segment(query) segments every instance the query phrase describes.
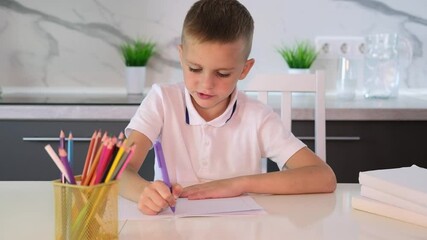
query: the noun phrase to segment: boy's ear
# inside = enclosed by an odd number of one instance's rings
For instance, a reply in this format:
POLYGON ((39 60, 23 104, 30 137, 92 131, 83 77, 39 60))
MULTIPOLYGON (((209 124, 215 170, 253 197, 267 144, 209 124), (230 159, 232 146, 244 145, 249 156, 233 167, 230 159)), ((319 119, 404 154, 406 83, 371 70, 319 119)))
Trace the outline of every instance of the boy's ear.
POLYGON ((242 72, 239 79, 241 80, 245 78, 253 66, 255 62, 255 59, 251 58, 253 59, 248 59, 245 64, 242 72))

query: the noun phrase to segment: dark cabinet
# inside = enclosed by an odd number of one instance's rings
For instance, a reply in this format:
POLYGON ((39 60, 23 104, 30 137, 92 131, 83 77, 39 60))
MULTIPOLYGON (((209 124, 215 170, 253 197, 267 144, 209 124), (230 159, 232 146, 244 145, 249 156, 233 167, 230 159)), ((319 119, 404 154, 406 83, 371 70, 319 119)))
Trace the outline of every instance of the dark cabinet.
MULTIPOLYGON (((51 180, 58 179, 60 175, 59 171, 44 149, 45 144, 51 144, 54 149, 57 149, 58 141, 46 139, 58 137, 60 130, 64 130, 68 136, 70 130, 75 138, 90 138, 92 134, 95 130, 100 129, 116 136, 126 127, 128 121, 62 121, 10 120, 0 122, 0 144, 2 153, 0 159, 0 180, 51 180), (23 140, 28 137, 35 138, 28 140, 23 140)), ((89 145, 89 141, 76 141, 74 143, 74 163, 73 170, 75 174, 81 174, 89 145)), ((148 180, 153 179, 154 171, 153 169, 154 159, 153 151, 150 151, 139 174, 148 180)))
MULTIPOLYGON (((358 175, 360 171, 388 168, 394 168, 408 166, 415 164, 421 167, 427 168, 427 158, 426 143, 425 139, 427 135, 427 122, 423 121, 327 121, 326 128, 327 141, 326 145, 327 151, 327 162, 335 172, 338 182, 343 183, 358 183, 358 175)), ((313 121, 296 121, 293 125, 293 131, 296 136, 313 136, 313 121)), ((313 141, 305 141, 309 147, 313 148, 313 141)))
MULTIPOLYGON (((421 167, 427 168, 427 152, 424 148, 426 144, 425 138, 427 134, 427 122, 423 121, 328 121, 326 126, 327 140, 327 162, 334 169, 339 183, 357 183, 359 171, 408 166, 415 164, 421 167)), ((67 133, 72 130, 74 137, 81 137, 90 138, 94 130, 101 129, 117 136, 126 126, 128 121, 52 121, 2 120, 0 124, 0 141, 1 147, 0 168, 0 180, 51 180, 59 178, 59 172, 55 165, 44 150, 44 146, 49 143, 56 149, 58 141, 24 141, 23 137, 57 137, 61 129, 67 133)), ((293 127, 294 134, 302 139, 312 150, 314 143, 309 137, 313 137, 313 121, 294 121, 293 127)), ((75 142, 75 157, 74 172, 80 174, 83 168, 89 141, 75 142)), ((154 152, 150 151, 139 174, 148 180, 153 179, 154 152)), ((278 168, 271 163, 269 167, 270 172, 278 168)))

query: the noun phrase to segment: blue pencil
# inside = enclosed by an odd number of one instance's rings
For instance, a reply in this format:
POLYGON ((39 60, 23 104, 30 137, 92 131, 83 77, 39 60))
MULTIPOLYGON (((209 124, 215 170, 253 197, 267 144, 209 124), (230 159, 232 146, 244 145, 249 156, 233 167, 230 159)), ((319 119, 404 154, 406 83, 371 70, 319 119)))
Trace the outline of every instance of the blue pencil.
POLYGON ((70 166, 71 169, 73 169, 73 139, 72 132, 70 132, 68 138, 67 147, 68 145, 68 162, 70 166))

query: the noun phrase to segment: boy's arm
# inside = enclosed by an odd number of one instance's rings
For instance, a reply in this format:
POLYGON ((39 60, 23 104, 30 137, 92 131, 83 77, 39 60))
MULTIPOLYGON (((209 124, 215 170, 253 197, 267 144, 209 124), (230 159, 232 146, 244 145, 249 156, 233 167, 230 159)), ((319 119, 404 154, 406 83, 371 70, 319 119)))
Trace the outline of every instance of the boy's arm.
POLYGON ((333 192, 336 187, 336 178, 334 173, 331 168, 308 148, 304 147, 293 155, 286 163, 287 170, 254 175, 244 176, 216 181, 192 186, 185 188, 181 196, 190 198, 191 199, 208 198, 231 197, 240 195, 244 193, 288 194, 317 193, 333 192))
POLYGON ((150 183, 141 177, 138 172, 144 161, 146 157, 148 152, 152 145, 151 140, 143 134, 133 130, 127 139, 127 145, 133 144, 132 143, 136 145, 135 150, 133 157, 122 174, 119 183, 119 187, 120 195, 135 202, 137 202, 144 188, 150 183))
POLYGON ((127 167, 122 174, 119 183, 119 187, 120 195, 128 199, 137 203, 139 210, 146 214, 153 215, 158 213, 166 207, 176 205, 176 198, 181 194, 182 188, 180 185, 173 185, 173 194, 171 193, 169 188, 164 182, 160 181, 149 182, 141 177, 138 172, 143 163, 152 144, 151 140, 143 134, 136 131, 132 131, 127 141, 128 145, 133 143, 136 145, 135 152, 127 167))
POLYGON ((267 193, 278 194, 289 194, 312 193, 320 193, 333 192, 336 187, 336 176, 331 168, 308 148, 304 147, 295 153, 286 163, 286 170, 265 174, 265 176, 259 175, 254 176, 254 178, 250 178, 246 181, 248 192, 262 192, 264 188, 267 193))

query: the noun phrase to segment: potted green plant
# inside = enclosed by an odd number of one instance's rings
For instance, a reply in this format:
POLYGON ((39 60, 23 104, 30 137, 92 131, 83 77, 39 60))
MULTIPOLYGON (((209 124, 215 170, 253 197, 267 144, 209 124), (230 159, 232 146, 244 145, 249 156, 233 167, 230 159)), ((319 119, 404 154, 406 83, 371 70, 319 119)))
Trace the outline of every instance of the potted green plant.
POLYGON ((276 51, 280 54, 287 64, 289 68, 289 73, 308 73, 310 68, 312 64, 315 60, 317 56, 317 52, 314 46, 311 42, 307 41, 298 41, 292 46, 283 46, 276 51))
POLYGON ((149 41, 133 40, 135 41, 125 43, 120 46, 120 48, 126 68, 126 88, 128 94, 142 94, 145 83, 146 73, 146 66, 151 57, 155 54, 155 42, 149 41))

